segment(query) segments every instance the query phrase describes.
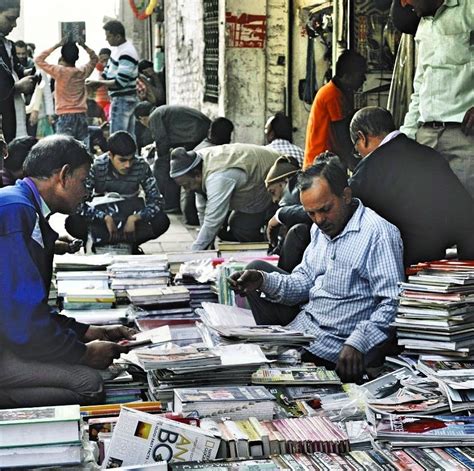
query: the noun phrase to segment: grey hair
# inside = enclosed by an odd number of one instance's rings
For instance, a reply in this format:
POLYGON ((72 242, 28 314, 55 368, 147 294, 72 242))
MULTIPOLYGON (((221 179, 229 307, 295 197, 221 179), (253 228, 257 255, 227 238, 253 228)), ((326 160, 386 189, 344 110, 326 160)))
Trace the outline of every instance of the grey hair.
POLYGON ((350 136, 353 143, 355 143, 357 139, 357 133, 361 132, 366 136, 379 136, 388 134, 396 129, 391 113, 387 110, 383 108, 374 106, 369 106, 357 111, 350 122, 350 136))

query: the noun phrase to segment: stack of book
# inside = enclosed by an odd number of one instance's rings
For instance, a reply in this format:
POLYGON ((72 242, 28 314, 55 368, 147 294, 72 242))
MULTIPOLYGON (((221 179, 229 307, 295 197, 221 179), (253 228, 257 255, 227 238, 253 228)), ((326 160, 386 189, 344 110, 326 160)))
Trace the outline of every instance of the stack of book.
POLYGON ((178 388, 174 390, 174 412, 186 415, 191 413, 195 413, 200 417, 228 417, 234 420, 239 420, 244 419, 250 416, 255 417, 260 420, 272 420, 275 404, 275 400, 274 396, 270 394, 266 388, 262 386, 246 386, 236 387, 230 386, 228 387, 214 387, 178 388))
POLYGON ((113 290, 108 289, 75 289, 71 288, 65 293, 63 304, 64 309, 73 310, 89 310, 108 309, 112 308, 116 300, 113 290))
POLYGON ((58 271, 55 275, 55 282, 57 289, 57 293, 59 297, 63 297, 67 296, 68 292, 73 292, 78 289, 83 290, 100 289, 98 290, 109 289, 108 273, 104 271, 58 271))
POLYGON ((126 291, 145 288, 166 287, 169 282, 169 274, 168 261, 166 255, 160 256, 136 256, 132 258, 124 259, 111 264, 107 269, 108 274, 110 278, 111 287, 116 293, 117 297, 126 298, 126 291))
POLYGON ((158 287, 135 289, 129 289, 126 291, 129 301, 137 306, 142 306, 171 305, 189 304, 190 296, 188 289, 181 286, 170 286, 168 287, 158 287))
POLYGON ((194 278, 187 276, 183 276, 185 277, 175 278, 175 286, 182 286, 188 289, 190 294, 190 304, 193 309, 202 307, 202 302, 209 302, 213 303, 218 301, 218 297, 213 288, 213 283, 209 282, 202 283, 198 283, 194 278))
POLYGON ((74 318, 81 323, 93 325, 106 325, 121 324, 125 325, 132 321, 133 321, 133 311, 126 307, 123 308, 101 309, 77 309, 71 310, 65 309, 61 311, 61 314, 74 318))
POLYGON ((306 471, 323 470, 368 470, 372 471, 391 470, 431 471, 436 470, 463 470, 474 469, 474 454, 472 449, 465 447, 458 448, 433 448, 397 450, 383 450, 379 449, 363 451, 353 451, 341 454, 316 452, 311 454, 283 454, 275 455, 268 459, 254 459, 234 461, 207 463, 171 463, 170 467, 171 471, 208 471, 229 469, 230 470, 248 471, 263 470, 271 471, 288 470, 306 471))
POLYGON ((268 242, 233 242, 218 240, 216 243, 219 256, 226 259, 232 258, 237 260, 244 259, 248 259, 252 260, 267 257, 269 248, 268 242))
POLYGON ((54 268, 56 272, 63 271, 104 271, 113 261, 113 256, 109 254, 97 255, 64 254, 66 255, 55 255, 54 260, 54 268))
POLYGON ((408 277, 408 282, 401 284, 402 289, 397 316, 394 324, 397 329, 398 344, 404 346, 407 353, 416 354, 438 354, 450 357, 469 356, 474 348, 474 267, 467 265, 455 265, 439 262, 432 262, 425 268, 408 277))
POLYGON ((2 468, 48 466, 80 465, 81 461, 81 447, 80 410, 78 404, 70 406, 58 406, 16 409, 8 409, 0 410, 0 463, 2 468))

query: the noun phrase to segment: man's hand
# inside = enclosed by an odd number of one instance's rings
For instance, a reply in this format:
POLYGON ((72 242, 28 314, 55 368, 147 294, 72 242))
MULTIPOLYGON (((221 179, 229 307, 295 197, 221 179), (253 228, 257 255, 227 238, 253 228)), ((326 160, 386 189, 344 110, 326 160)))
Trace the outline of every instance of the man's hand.
POLYGON ((29 123, 31 126, 35 126, 38 122, 39 114, 39 112, 35 110, 30 113, 29 122, 29 123))
POLYGON ((114 342, 125 339, 132 340, 137 333, 135 329, 126 327, 121 325, 101 326, 93 326, 91 325, 86 332, 83 339, 85 343, 97 340, 107 341, 114 342))
POLYGON ((360 382, 365 371, 364 362, 364 354, 353 347, 349 345, 344 345, 340 353, 336 366, 336 371, 343 382, 360 382))
POLYGON ((267 228, 266 233, 268 241, 273 245, 276 245, 273 243, 275 239, 274 234, 277 228, 279 228, 281 224, 280 223, 276 218, 274 215, 268 222, 267 224, 267 228))
POLYGON ((119 358, 121 353, 128 353, 129 348, 112 342, 96 340, 86 344, 87 349, 80 361, 80 363, 96 369, 105 369, 112 363, 114 358, 119 358))
POLYGON ((71 253, 71 254, 75 253, 79 251, 83 244, 82 240, 73 238, 67 235, 65 235, 60 237, 56 240, 54 249, 54 253, 58 255, 62 255, 66 253, 71 253))
POLYGON ((471 107, 466 113, 462 122, 461 127, 462 132, 466 135, 474 134, 474 107, 471 107))
POLYGON ((229 283, 231 288, 239 294, 244 296, 249 293, 258 289, 259 289, 263 282, 263 276, 260 271, 251 269, 252 270, 246 270, 243 272, 235 272, 227 279, 229 283))
POLYGON ((14 87, 16 92, 28 94, 33 92, 35 85, 35 78, 32 76, 26 76, 21 79, 15 83, 14 87))
POLYGON ((109 233, 109 241, 113 243, 114 243, 118 240, 118 236, 119 236, 117 227, 113 219, 110 215, 106 215, 104 219, 104 222, 106 226, 109 233))
POLYGON ((127 219, 127 220, 123 229, 123 233, 125 240, 131 241, 135 241, 136 223, 140 218, 138 215, 130 215, 127 219))

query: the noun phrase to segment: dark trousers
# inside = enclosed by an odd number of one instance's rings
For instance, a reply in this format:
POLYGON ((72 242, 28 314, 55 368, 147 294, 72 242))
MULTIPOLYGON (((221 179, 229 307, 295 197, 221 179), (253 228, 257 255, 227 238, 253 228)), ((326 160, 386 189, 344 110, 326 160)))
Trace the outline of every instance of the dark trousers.
POLYGON ((0 108, 1 124, 3 132, 4 137, 7 143, 11 142, 15 138, 16 132, 16 116, 14 104, 14 100, 11 98, 0 102, 0 108))
POLYGON ((268 219, 267 216, 267 211, 252 214, 235 211, 231 211, 226 222, 223 227, 219 232, 218 235, 222 240, 244 242, 254 242, 263 241, 264 237, 261 230, 268 219))
POLYGON ((178 209, 180 208, 180 188, 169 175, 170 169, 170 156, 169 155, 156 157, 153 168, 153 173, 157 182, 158 187, 165 201, 165 210, 178 209))
MULTIPOLYGON (((84 245, 87 241, 89 227, 93 232, 97 246, 108 244, 109 238, 109 234, 106 226, 103 220, 97 221, 90 223, 85 217, 78 215, 71 215, 66 219, 65 228, 69 234, 84 241, 84 245)), ((136 236, 134 244, 139 245, 157 238, 169 229, 170 222, 168 216, 161 211, 150 222, 138 221, 136 225, 136 236)), ((117 242, 127 242, 123 238, 117 242)))
POLYGON ((301 263, 304 252, 309 244, 311 238, 310 229, 310 225, 302 223, 299 223, 290 228, 285 237, 280 250, 280 256, 278 264, 278 267, 288 273, 291 273, 296 266, 301 263))

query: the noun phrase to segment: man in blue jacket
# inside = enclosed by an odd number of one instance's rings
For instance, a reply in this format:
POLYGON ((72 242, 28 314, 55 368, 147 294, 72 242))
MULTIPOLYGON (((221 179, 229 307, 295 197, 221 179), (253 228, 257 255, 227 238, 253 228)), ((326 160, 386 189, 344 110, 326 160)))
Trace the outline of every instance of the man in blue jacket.
POLYGON ((0 408, 54 405, 59 404, 88 404, 103 401, 103 385, 98 369, 104 369, 127 348, 114 342, 125 337, 130 339, 134 331, 121 326, 101 327, 89 326, 57 313, 47 302, 52 272, 54 244, 58 236, 46 220, 53 212, 72 213, 86 195, 85 183, 92 159, 82 144, 71 137, 55 135, 44 139, 32 148, 24 164, 25 178, 12 186, 0 189, 0 245, 2 252, 0 269, 0 408))

